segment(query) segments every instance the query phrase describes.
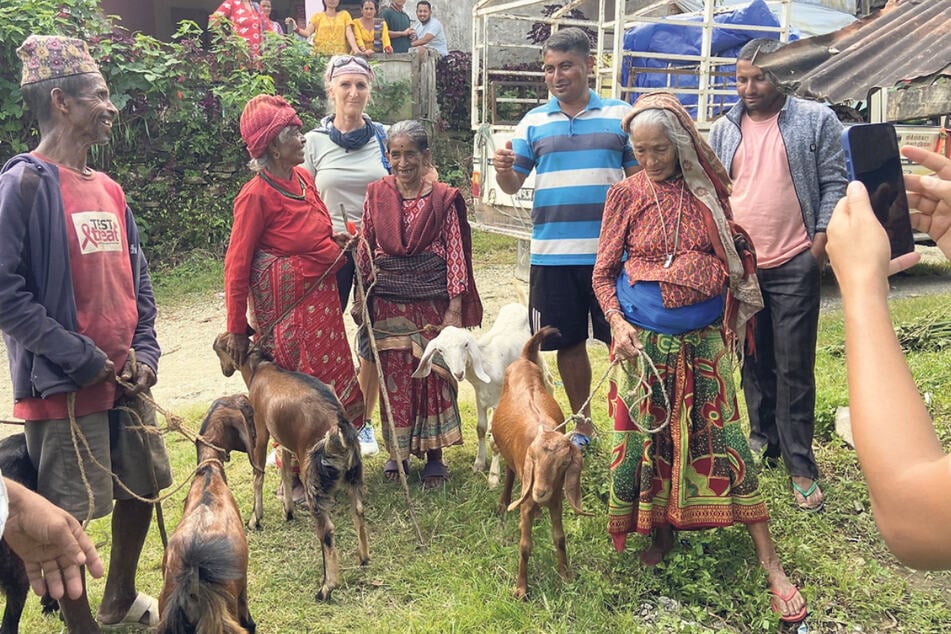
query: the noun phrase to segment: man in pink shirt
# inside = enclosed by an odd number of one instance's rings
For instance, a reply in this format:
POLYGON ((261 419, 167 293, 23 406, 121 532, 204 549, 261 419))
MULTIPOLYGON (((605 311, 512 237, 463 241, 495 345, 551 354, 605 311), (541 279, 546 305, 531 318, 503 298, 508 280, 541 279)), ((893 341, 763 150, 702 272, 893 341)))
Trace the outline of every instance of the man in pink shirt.
POLYGON ((756 315, 755 349, 747 349, 741 376, 751 424, 750 447, 774 463, 781 455, 791 477, 791 484, 799 508, 815 512, 823 507, 823 494, 818 485, 818 470, 812 448, 815 422, 815 353, 819 308, 820 273, 825 261, 826 227, 836 202, 844 195, 847 182, 843 154, 839 140, 842 128, 831 109, 821 104, 783 95, 755 62, 756 57, 780 49, 781 42, 761 37, 746 44, 739 53, 736 68, 738 103, 712 126, 709 142, 735 182, 731 202, 735 218, 751 234, 757 254, 758 276, 766 307, 756 315))

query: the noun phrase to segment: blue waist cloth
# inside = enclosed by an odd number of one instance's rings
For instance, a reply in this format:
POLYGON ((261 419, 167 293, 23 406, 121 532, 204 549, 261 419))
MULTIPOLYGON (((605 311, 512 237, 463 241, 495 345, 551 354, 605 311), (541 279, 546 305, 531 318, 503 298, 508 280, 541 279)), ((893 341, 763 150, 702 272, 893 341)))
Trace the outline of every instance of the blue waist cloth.
POLYGON ((692 305, 674 308, 666 308, 663 304, 659 282, 651 281, 639 281, 632 287, 626 272, 623 267, 616 284, 617 297, 623 314, 628 321, 641 328, 668 335, 678 335, 705 327, 717 321, 723 314, 725 299, 725 293, 692 305))

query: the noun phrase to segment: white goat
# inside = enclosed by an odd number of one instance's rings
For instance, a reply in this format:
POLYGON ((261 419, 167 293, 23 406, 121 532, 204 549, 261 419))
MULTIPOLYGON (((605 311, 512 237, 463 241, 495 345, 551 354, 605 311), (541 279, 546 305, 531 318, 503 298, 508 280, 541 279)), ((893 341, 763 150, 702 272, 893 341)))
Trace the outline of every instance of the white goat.
MULTIPOLYGON (((519 303, 509 303, 502 307, 491 329, 477 340, 469 330, 453 327, 445 327, 439 335, 428 343, 413 377, 422 378, 428 376, 432 369, 432 356, 438 352, 454 377, 459 381, 464 378, 470 382, 475 390, 477 410, 478 453, 473 466, 474 471, 485 471, 488 455, 486 435, 489 430, 488 410, 497 406, 500 397, 506 368, 518 358, 525 343, 531 337, 527 307, 519 303)), ((494 488, 499 483, 500 471, 499 459, 497 455, 493 457, 489 477, 489 486, 494 488)))

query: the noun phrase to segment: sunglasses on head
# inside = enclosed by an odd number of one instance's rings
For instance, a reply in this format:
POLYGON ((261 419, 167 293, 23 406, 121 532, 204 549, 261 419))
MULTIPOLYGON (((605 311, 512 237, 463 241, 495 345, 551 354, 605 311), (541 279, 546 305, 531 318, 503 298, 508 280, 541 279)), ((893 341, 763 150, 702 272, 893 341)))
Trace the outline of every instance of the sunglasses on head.
POLYGON ((373 71, 365 58, 357 56, 348 55, 346 56, 337 56, 332 63, 331 80, 337 69, 347 65, 351 63, 355 63, 369 71, 373 71))

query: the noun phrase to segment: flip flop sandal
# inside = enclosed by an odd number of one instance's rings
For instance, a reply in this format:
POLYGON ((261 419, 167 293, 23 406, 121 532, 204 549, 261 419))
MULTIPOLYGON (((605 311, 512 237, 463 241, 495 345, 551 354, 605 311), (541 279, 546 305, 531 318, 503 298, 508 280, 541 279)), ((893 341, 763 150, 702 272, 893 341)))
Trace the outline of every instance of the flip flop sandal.
POLYGON ((770 598, 770 607, 773 612, 780 615, 780 620, 784 623, 798 623, 805 619, 808 613, 805 603, 799 612, 793 615, 783 615, 781 606, 777 606, 776 599, 780 600, 784 603, 788 603, 795 595, 798 591, 797 586, 792 586, 788 594, 784 596, 770 589, 768 591, 770 598))
POLYGON ((803 497, 803 503, 797 502, 798 509, 808 512, 820 512, 824 507, 824 499, 815 505, 809 505, 807 501, 810 496, 818 489, 818 481, 814 479, 812 484, 808 489, 804 489, 798 485, 795 481, 791 480, 792 488, 803 497))
POLYGON ((99 621, 101 631, 125 631, 129 628, 145 629, 157 626, 159 622, 159 611, 158 600, 143 592, 139 592, 134 601, 127 612, 119 622, 107 624, 99 621), (147 614, 146 623, 140 622, 147 614))
POLYGON ((433 489, 445 484, 449 479, 449 473, 445 464, 438 460, 432 460, 427 462, 422 473, 423 487, 427 489, 433 489))
MULTIPOLYGON (((384 466, 384 473, 386 481, 399 481, 399 468, 395 460, 389 458, 384 466), (397 477, 392 479, 388 477, 391 473, 397 477)), ((408 460, 403 460, 402 463, 404 473, 408 475, 409 473, 409 465, 408 460)))

